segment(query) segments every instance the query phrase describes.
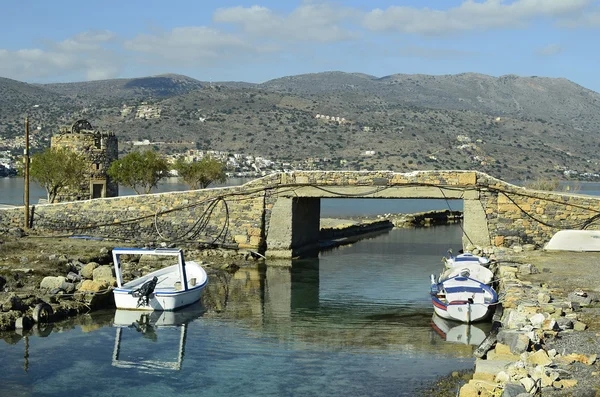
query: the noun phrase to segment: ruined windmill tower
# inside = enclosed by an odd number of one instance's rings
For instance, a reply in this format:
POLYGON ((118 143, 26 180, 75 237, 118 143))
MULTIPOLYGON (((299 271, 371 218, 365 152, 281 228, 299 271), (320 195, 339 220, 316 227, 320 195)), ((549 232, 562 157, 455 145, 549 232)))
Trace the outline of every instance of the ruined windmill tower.
POLYGON ((77 120, 70 129, 66 127, 61 128, 60 133, 51 137, 51 147, 59 147, 64 149, 76 151, 84 156, 88 162, 87 167, 88 171, 87 176, 78 186, 69 187, 60 193, 56 198, 57 202, 73 201, 118 196, 118 184, 112 181, 106 172, 112 161, 118 160, 118 141, 113 132, 103 133, 94 129, 87 120, 77 120))

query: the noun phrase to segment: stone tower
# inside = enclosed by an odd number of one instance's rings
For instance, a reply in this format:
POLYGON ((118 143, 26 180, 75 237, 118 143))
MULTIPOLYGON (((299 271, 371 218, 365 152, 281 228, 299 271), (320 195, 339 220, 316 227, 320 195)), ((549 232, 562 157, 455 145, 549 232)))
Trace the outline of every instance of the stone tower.
POLYGON ((98 198, 118 196, 118 184, 112 181, 106 172, 112 161, 118 160, 118 141, 113 132, 103 133, 94 129, 87 120, 77 120, 70 129, 66 127, 61 128, 60 133, 51 137, 51 147, 58 147, 75 151, 81 154, 87 159, 88 175, 78 186, 65 188, 56 198, 56 202, 83 200, 98 198))

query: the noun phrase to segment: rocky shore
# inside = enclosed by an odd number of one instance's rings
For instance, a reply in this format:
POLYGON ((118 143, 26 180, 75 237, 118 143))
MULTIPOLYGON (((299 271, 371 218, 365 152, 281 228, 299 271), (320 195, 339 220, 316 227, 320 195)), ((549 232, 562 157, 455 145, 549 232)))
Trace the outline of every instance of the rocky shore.
MULTIPOLYGON (((0 311, 0 338, 2 332, 18 329, 35 331, 49 322, 55 322, 73 316, 105 308, 114 307, 112 289, 116 284, 110 249, 117 244, 126 247, 132 245, 106 241, 85 240, 62 238, 32 237, 4 237, 0 242, 0 311), (57 254, 49 252, 62 252, 57 254)), ((186 259, 197 261, 203 265, 210 277, 219 277, 221 273, 230 272, 248 263, 254 262, 260 258, 247 251, 234 251, 218 249, 206 249, 200 250, 196 247, 186 247, 186 259)), ((158 261, 146 260, 134 257, 123 265, 123 278, 129 280, 165 266, 158 261)), ((155 244, 147 248, 157 248, 155 244)))
POLYGON ((506 397, 534 395, 551 396, 600 396, 600 364, 598 360, 600 353, 600 273, 596 270, 598 254, 588 253, 529 251, 533 247, 518 247, 514 250, 498 250, 492 255, 496 260, 497 289, 501 297, 502 310, 497 311, 500 328, 486 339, 487 345, 475 351, 477 357, 473 377, 460 388, 460 396, 502 396, 506 397))

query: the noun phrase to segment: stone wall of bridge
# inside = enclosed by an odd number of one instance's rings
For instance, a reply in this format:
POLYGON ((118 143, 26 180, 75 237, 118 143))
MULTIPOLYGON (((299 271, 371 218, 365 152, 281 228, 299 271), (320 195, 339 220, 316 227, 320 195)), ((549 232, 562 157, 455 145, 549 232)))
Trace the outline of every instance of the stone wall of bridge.
MULTIPOLYGON (((84 235, 140 241, 168 242, 195 241, 210 242, 214 240, 227 246, 251 249, 274 256, 293 256, 316 246, 319 227, 320 198, 428 198, 454 200, 459 199, 464 201, 464 244, 506 246, 533 244, 541 248, 558 229, 596 228, 595 218, 600 212, 600 197, 527 190, 475 171, 423 171, 407 173, 397 173, 386 171, 355 172, 349 171, 296 171, 275 174, 250 182, 242 186, 135 196, 128 196, 35 206, 32 210, 32 232, 84 235)), ((0 232, 16 227, 22 227, 23 208, 0 209, 0 232)))

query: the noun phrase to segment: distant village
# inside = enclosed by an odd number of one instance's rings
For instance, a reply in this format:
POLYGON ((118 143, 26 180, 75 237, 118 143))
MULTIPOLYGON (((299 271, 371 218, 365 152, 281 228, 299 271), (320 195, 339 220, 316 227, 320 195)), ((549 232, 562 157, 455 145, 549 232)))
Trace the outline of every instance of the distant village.
MULTIPOLYGON (((288 162, 257 156, 245 154, 211 150, 186 149, 180 153, 163 154, 167 159, 173 163, 182 156, 188 161, 196 161, 201 159, 205 156, 209 156, 220 161, 226 165, 226 172, 228 177, 259 177, 275 172, 288 172, 296 169, 307 170, 321 170, 344 169, 348 167, 348 159, 338 159, 311 157, 302 161, 288 162)), ((25 140, 23 136, 19 136, 12 138, 6 138, 0 137, 0 177, 17 176, 17 160, 21 155, 25 146, 25 140)), ((457 135, 454 150, 468 152, 471 156, 471 161, 484 165, 489 162, 493 163, 495 160, 483 154, 479 149, 479 144, 483 143, 481 139, 472 141, 470 137, 465 135, 457 135)), ((161 112, 160 107, 151 106, 144 102, 139 107, 123 105, 120 113, 123 117, 134 112, 135 117, 147 119, 160 118, 161 112)), ((600 174, 574 170, 563 167, 555 166, 556 173, 561 173, 565 179, 596 180, 600 179, 600 174)), ((33 126, 30 136, 30 151, 34 153, 50 145, 50 139, 47 135, 35 134, 43 128, 33 126)), ((155 142, 148 140, 128 141, 123 143, 144 150, 145 147, 154 148, 172 144, 172 142, 155 142)), ((353 122, 342 117, 319 114, 315 114, 315 118, 322 122, 340 124, 353 124, 353 122)), ((363 150, 360 156, 369 157, 380 154, 373 150, 363 150)), ((437 161, 436 152, 428 155, 429 161, 437 161)), ((362 131, 368 132, 371 127, 361 126, 362 131)), ((499 116, 495 121, 500 122, 499 116)), ((195 141, 188 144, 195 145, 195 141)))
MULTIPOLYGON (((226 165, 227 177, 258 177, 267 175, 274 172, 286 172, 295 169, 315 170, 320 169, 322 165, 328 164, 331 159, 309 158, 302 162, 292 163, 268 159, 264 157, 220 151, 189 149, 182 153, 164 154, 165 158, 172 162, 183 156, 186 161, 198 161, 204 157, 209 156, 220 161, 226 165)), ((17 162, 25 146, 24 138, 6 139, 0 137, 0 177, 17 176, 17 162)), ((48 138, 40 139, 30 136, 30 150, 34 152, 49 146, 48 138)), ((141 149, 159 146, 166 142, 154 142, 147 140, 131 141, 124 142, 141 149)))

